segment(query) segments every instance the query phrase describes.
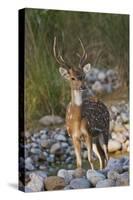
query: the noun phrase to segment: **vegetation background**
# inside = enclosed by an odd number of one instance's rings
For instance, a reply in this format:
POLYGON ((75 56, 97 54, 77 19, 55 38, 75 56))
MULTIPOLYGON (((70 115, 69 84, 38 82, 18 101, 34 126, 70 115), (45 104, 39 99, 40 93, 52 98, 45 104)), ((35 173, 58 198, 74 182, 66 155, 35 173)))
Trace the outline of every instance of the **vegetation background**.
POLYGON ((59 49, 67 60, 75 65, 79 62, 76 53, 81 51, 78 38, 81 38, 87 50, 89 57, 89 62, 94 66, 101 68, 118 68, 119 70, 122 82, 128 84, 129 54, 129 15, 95 13, 64 11, 33 9, 26 9, 25 12, 25 68, 25 102, 26 124, 26 129, 33 127, 36 122, 41 117, 47 114, 56 114, 64 116, 65 112, 65 109, 70 97, 69 87, 64 80, 62 80, 58 71, 58 65, 53 56, 53 40, 55 35, 57 37, 59 49))

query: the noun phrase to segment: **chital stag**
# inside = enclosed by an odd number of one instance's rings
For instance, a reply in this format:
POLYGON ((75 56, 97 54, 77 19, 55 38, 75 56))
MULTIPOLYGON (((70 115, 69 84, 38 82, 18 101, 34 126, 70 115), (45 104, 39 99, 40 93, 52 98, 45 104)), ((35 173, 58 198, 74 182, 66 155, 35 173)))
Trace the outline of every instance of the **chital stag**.
POLYGON ((92 158, 92 152, 93 150, 99 160, 100 166, 101 170, 106 164, 108 160, 108 150, 107 150, 109 131, 109 113, 107 107, 100 101, 94 97, 88 97, 84 99, 82 93, 86 88, 85 81, 86 73, 89 73, 90 68, 90 64, 86 64, 87 58, 87 54, 81 40, 80 41, 83 53, 82 55, 77 55, 81 58, 77 67, 73 67, 66 63, 56 46, 56 38, 55 36, 53 48, 54 56, 59 65, 59 71, 61 75, 69 82, 71 90, 71 100, 67 108, 66 115, 66 126, 68 134, 72 137, 72 139, 75 151, 77 164, 77 168, 82 168, 81 151, 81 140, 86 145, 88 152, 88 159, 90 163, 91 169, 94 169, 92 158))

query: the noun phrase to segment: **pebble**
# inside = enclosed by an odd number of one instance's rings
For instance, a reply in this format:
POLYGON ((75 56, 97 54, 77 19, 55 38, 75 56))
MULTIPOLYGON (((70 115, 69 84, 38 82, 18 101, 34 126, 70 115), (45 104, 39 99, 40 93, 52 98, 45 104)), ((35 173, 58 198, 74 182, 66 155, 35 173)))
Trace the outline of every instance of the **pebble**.
POLYGON ((97 186, 95 185, 100 181, 105 179, 106 178, 103 174, 98 172, 95 170, 88 170, 86 175, 88 180, 89 180, 89 181, 93 186, 97 186))
POLYGON ((50 144, 50 141, 46 139, 41 139, 41 143, 40 141, 42 147, 45 148, 49 148, 50 144))
POLYGON ((111 106, 112 113, 113 112, 116 114, 120 113, 119 112, 118 108, 115 106, 111 106))
POLYGON ((97 75, 98 80, 100 80, 102 82, 105 80, 106 76, 104 72, 99 72, 98 77, 97 75))
POLYGON ((61 143, 62 148, 68 148, 69 147, 68 143, 64 142, 61 143))
POLYGON ((120 142, 116 140, 112 139, 110 139, 108 143, 108 150, 110 153, 115 152, 121 149, 121 147, 122 147, 120 142))
POLYGON ((112 135, 112 139, 113 139, 121 143, 122 145, 126 140, 126 136, 124 134, 118 133, 113 133, 112 135))
POLYGON ((85 176, 85 170, 81 168, 77 168, 74 172, 73 177, 78 178, 83 178, 81 177, 85 176))
POLYGON ((31 148, 30 152, 31 150, 31 153, 36 154, 40 154, 41 152, 42 151, 38 148, 31 148))
POLYGON ((73 173, 75 172, 69 172, 69 171, 64 169, 60 169, 57 174, 57 176, 64 178, 65 182, 66 185, 70 183, 70 182, 73 178, 73 173))
POLYGON ((111 179, 107 179, 99 181, 96 185, 96 188, 100 188, 111 187, 116 186, 116 184, 115 180, 111 179))
POLYGON ((37 143, 33 143, 31 144, 33 148, 39 147, 38 146, 38 144, 37 143))
POLYGON ((85 150, 83 153, 83 158, 86 159, 88 158, 88 151, 85 150))
POLYGON ((118 178, 119 174, 119 173, 113 170, 109 171, 107 175, 108 179, 112 180, 116 180, 118 178))
POLYGON ((98 93, 101 92, 99 93, 103 92, 103 87, 100 81, 96 81, 92 86, 92 90, 97 93, 98 91, 98 93))
POLYGON ((54 115, 47 115, 43 117, 38 121, 43 125, 48 126, 52 125, 61 124, 65 121, 64 120, 62 117, 54 115))
POLYGON ((32 189, 26 186, 25 185, 24 190, 26 193, 30 192, 34 192, 32 189))
POLYGON ((124 123, 128 123, 129 121, 129 116, 125 113, 122 112, 120 115, 124 123))
POLYGON ((116 186, 128 186, 129 184, 129 172, 124 172, 124 173, 119 175, 117 178, 116 182, 116 186))
POLYGON ((25 131, 25 137, 27 138, 31 137, 31 133, 29 131, 25 131))
POLYGON ((62 178, 58 176, 50 176, 46 178, 44 182, 46 190, 50 191, 53 190, 60 190, 64 188, 65 186, 65 182, 64 178, 62 178))
POLYGON ((29 183, 25 186, 34 192, 39 192, 43 190, 44 190, 44 182, 42 177, 34 173, 30 174, 30 182, 27 182, 29 183))
POLYGON ((52 145, 50 149, 50 153, 53 154, 54 154, 59 150, 61 149, 61 144, 60 143, 56 143, 52 145))
POLYGON ((90 183, 87 179, 83 178, 77 178, 73 179, 70 183, 70 188, 75 189, 81 189, 90 188, 91 184, 90 183))
POLYGON ((113 170, 120 173, 122 172, 122 167, 124 166, 124 162, 123 164, 120 159, 111 158, 108 162, 108 163, 105 169, 108 169, 110 171, 111 170, 112 171, 113 170))
POLYGON ((33 165, 33 160, 29 157, 28 156, 25 160, 25 168, 30 171, 35 169, 35 167, 33 165))
POLYGON ((58 134, 60 135, 56 134, 54 138, 55 140, 59 141, 66 142, 66 137, 64 135, 58 134))

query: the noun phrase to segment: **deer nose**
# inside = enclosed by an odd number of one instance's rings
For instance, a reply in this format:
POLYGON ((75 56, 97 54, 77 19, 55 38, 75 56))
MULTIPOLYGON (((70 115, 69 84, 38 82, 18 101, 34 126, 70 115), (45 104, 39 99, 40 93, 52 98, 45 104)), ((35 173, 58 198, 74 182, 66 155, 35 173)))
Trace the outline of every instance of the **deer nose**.
POLYGON ((86 88, 85 84, 82 84, 80 88, 81 90, 85 90, 86 88))

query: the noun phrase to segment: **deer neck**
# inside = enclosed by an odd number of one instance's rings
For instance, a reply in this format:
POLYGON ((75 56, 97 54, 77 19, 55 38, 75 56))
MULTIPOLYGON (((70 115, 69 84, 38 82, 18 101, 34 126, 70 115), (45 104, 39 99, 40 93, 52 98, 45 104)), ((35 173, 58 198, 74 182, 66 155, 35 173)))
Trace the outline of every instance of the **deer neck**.
POLYGON ((77 90, 71 89, 71 101, 72 105, 79 106, 83 105, 82 104, 82 92, 79 90, 77 90))

